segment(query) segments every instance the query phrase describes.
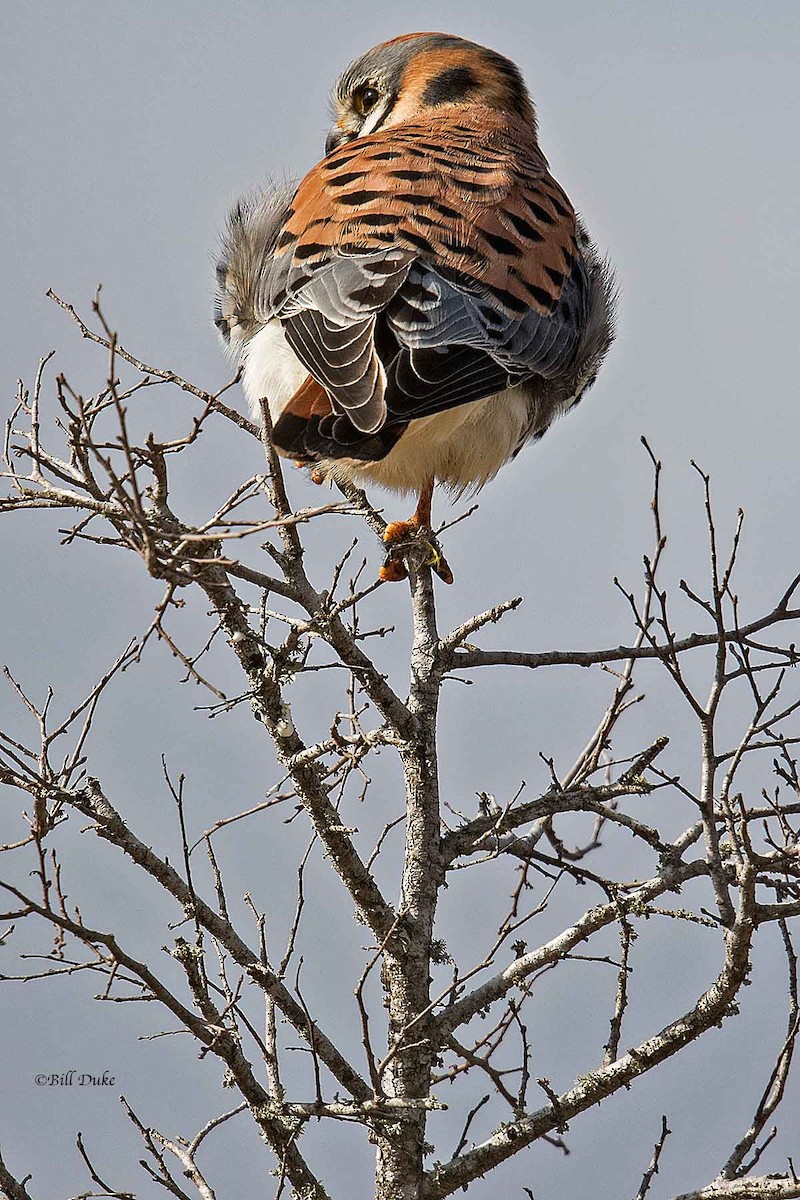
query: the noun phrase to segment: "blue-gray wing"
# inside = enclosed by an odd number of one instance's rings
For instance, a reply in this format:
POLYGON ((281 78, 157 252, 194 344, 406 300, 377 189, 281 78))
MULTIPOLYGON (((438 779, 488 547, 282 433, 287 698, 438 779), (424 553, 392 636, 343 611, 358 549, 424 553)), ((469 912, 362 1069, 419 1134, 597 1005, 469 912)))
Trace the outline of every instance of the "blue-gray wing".
MULTIPOLYGON (((592 292, 574 212, 527 133, 496 113, 486 128, 468 129, 461 115, 450 130, 423 123, 381 131, 335 151, 310 172, 291 196, 287 190, 238 215, 235 240, 258 263, 232 272, 241 324, 278 319, 296 356, 328 396, 332 419, 324 427, 340 431, 341 447, 329 451, 355 456, 361 438, 380 451, 380 432, 485 397, 536 377, 553 380, 569 372, 581 348, 592 292)), ((302 453, 296 434, 307 414, 300 406, 292 418, 293 452, 302 453)))

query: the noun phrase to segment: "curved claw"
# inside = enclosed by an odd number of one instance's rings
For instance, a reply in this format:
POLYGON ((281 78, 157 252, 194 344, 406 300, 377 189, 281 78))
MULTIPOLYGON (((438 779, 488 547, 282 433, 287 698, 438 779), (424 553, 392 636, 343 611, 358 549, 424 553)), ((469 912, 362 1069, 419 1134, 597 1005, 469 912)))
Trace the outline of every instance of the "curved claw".
POLYGON ((430 554, 426 562, 443 582, 451 585, 454 581, 454 576, 444 556, 434 543, 425 541, 423 544, 429 549, 430 554))

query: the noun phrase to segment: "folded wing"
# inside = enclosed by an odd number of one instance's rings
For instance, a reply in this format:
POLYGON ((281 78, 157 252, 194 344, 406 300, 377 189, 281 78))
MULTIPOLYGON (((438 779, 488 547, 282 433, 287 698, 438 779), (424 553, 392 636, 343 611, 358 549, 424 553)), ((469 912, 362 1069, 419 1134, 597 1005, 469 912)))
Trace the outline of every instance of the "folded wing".
POLYGON ((390 128, 341 147, 311 171, 296 190, 276 240, 264 300, 264 317, 279 319, 293 351, 330 398, 330 419, 316 411, 311 421, 290 405, 274 430, 277 443, 293 454, 378 457, 387 452, 409 421, 483 398, 537 375, 554 378, 566 370, 574 357, 587 316, 587 268, 576 241, 576 217, 526 126, 516 119, 487 109, 390 128))

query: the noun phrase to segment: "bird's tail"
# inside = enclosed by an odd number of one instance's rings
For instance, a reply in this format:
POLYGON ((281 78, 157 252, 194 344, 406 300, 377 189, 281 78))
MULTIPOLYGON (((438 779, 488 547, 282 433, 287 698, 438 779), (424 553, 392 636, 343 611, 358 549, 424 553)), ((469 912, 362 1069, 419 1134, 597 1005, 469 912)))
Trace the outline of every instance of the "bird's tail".
POLYGON ((273 263, 276 243, 285 220, 296 185, 294 181, 287 180, 271 186, 268 190, 244 197, 236 203, 229 214, 216 267, 217 287, 215 302, 215 324, 231 354, 237 355, 263 322, 269 319, 270 268, 273 263))

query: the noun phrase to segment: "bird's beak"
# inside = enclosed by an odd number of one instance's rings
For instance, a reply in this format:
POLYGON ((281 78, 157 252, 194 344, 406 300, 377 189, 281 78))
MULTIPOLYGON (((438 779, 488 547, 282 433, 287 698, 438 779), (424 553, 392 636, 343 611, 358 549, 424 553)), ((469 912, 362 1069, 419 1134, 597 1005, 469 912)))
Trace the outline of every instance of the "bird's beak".
POLYGON ((325 155, 327 156, 345 142, 352 139, 348 134, 335 125, 330 131, 325 142, 325 155))

